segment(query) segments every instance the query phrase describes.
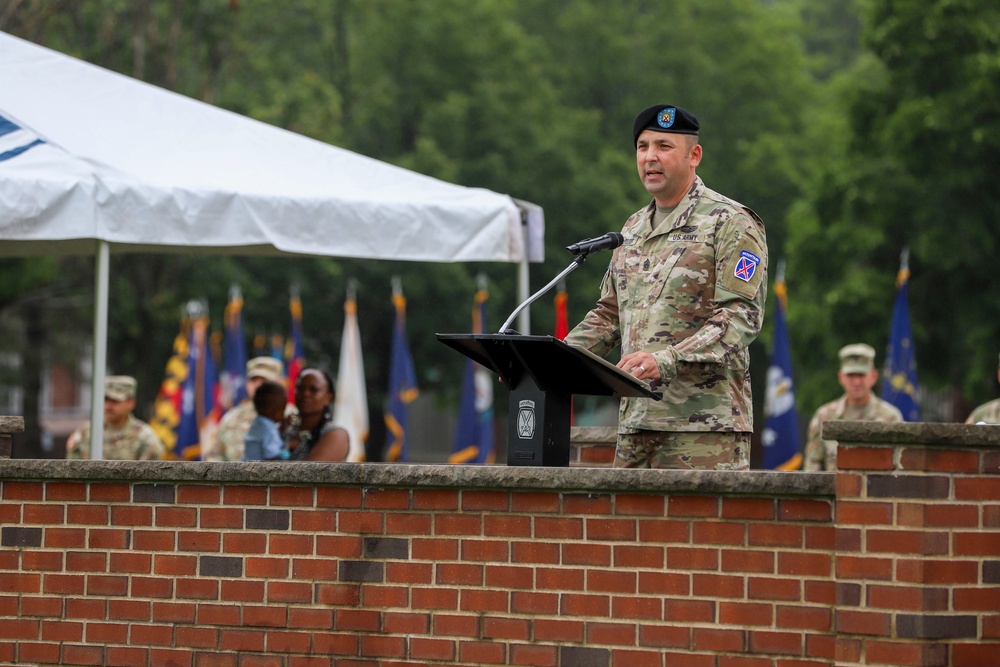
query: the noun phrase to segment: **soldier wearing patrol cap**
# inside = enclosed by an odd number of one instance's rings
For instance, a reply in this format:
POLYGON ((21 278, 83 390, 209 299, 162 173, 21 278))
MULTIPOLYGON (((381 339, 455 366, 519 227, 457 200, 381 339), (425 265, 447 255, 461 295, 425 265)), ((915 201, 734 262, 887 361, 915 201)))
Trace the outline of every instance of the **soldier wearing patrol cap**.
POLYGON ((839 352, 840 367, 838 379, 845 392, 842 397, 821 406, 810 420, 804 456, 803 469, 809 471, 836 470, 836 441, 821 439, 820 434, 822 422, 829 420, 894 422, 903 422, 903 416, 896 407, 874 395, 871 391, 879 376, 874 364, 876 350, 867 344, 857 343, 845 346, 839 352))
MULTIPOLYGON (((129 376, 110 376, 105 379, 104 421, 102 457, 108 460, 157 460, 162 459, 164 452, 163 444, 150 426, 133 415, 137 383, 135 379, 129 376)), ((90 459, 90 422, 88 421, 71 434, 67 442, 67 459, 90 459)))
MULTIPOLYGON (((971 424, 1000 424, 1000 399, 995 399, 979 406, 973 410, 965 422, 971 424)), ((1000 382, 1000 367, 998 367, 997 377, 1000 382)))
MULTIPOLYGON (((206 461, 241 461, 244 453, 244 440, 257 414, 253 404, 253 397, 258 387, 266 381, 283 383, 284 364, 279 360, 265 355, 248 360, 246 367, 246 380, 245 385, 247 397, 238 405, 227 411, 220 421, 219 426, 205 456, 206 461)), ((294 405, 289 405, 286 410, 286 415, 298 413, 294 405)))
POLYGON ((749 468, 750 437, 753 429, 748 347, 760 331, 766 292, 767 249, 763 222, 751 209, 706 187, 696 171, 704 152, 699 141, 700 124, 693 114, 676 105, 658 104, 641 111, 632 124, 638 176, 653 200, 629 218, 621 231, 625 242, 613 252, 597 305, 564 340, 604 357, 620 344, 622 356, 618 366, 663 394, 662 400, 623 397, 620 407, 615 466, 741 470, 749 468))

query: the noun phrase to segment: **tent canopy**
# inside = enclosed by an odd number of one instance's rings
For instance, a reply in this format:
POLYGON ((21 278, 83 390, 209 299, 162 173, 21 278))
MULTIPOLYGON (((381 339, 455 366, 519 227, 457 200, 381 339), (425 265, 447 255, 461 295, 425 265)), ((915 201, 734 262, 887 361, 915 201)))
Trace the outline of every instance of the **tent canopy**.
POLYGON ((107 241, 113 250, 207 252, 251 254, 293 253, 328 256, 425 261, 541 261, 541 215, 524 215, 529 231, 522 230, 522 212, 510 197, 483 189, 458 186, 368 158, 123 76, 0 32, 0 255, 94 253, 94 240, 107 241))

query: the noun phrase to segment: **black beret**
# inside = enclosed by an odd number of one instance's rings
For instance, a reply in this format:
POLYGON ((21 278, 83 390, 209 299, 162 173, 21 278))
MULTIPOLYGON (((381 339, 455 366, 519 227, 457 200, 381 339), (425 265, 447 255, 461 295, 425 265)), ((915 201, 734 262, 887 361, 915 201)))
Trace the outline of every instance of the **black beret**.
POLYGON ((682 108, 670 105, 661 104, 650 107, 641 112, 636 118, 633 127, 634 145, 637 145, 638 136, 647 128, 658 132, 697 135, 700 127, 698 120, 694 115, 682 108))

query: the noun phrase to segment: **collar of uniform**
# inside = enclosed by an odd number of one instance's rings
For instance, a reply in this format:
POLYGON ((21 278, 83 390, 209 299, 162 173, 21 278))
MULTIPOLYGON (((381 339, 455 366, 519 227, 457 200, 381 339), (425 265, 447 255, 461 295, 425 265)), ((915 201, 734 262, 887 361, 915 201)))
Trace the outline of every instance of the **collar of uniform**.
POLYGON ((704 183, 697 175, 695 180, 688 192, 678 203, 674 209, 659 226, 656 230, 652 230, 652 218, 656 210, 656 200, 652 200, 644 213, 642 231, 650 237, 656 237, 671 232, 687 223, 690 218, 688 211, 695 206, 705 188, 704 183))

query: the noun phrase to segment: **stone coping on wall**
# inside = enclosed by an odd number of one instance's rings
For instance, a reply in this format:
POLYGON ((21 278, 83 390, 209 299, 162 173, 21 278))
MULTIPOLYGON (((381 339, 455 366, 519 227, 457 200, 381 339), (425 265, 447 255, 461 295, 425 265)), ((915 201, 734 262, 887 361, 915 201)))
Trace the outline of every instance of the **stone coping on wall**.
POLYGON ((823 438, 846 443, 887 444, 904 444, 946 447, 1000 447, 1000 425, 985 425, 923 422, 891 423, 847 421, 832 420, 822 423, 821 434, 823 438))
POLYGON ((32 459, 0 460, 0 480, 48 480, 162 483, 210 483, 262 485, 308 484, 377 487, 413 487, 507 490, 552 490, 582 493, 600 492, 833 497, 835 490, 835 474, 768 471, 713 471, 639 470, 577 467, 571 468, 363 463, 205 462, 157 461, 79 461, 32 459))

